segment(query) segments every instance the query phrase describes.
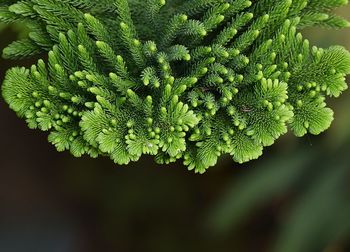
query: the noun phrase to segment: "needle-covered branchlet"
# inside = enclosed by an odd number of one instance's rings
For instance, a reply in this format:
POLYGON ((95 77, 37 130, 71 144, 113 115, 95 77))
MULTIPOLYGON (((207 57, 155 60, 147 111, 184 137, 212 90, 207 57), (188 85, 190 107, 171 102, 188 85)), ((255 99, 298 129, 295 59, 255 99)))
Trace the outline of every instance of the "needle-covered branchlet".
POLYGON ((17 59, 47 52, 48 61, 40 60, 29 69, 15 67, 8 71, 2 86, 3 96, 10 107, 26 120, 30 128, 37 128, 49 132, 49 140, 60 151, 68 150, 76 157, 86 154, 95 157, 102 155, 109 156, 116 164, 127 164, 131 161, 137 161, 143 154, 154 155, 157 163, 167 163, 182 159, 185 165, 199 173, 214 165, 222 154, 229 153, 235 162, 245 162, 260 157, 265 146, 269 146, 289 129, 297 136, 321 133, 329 127, 333 118, 333 112, 325 103, 325 96, 339 96, 347 87, 344 76, 350 73, 350 54, 343 47, 335 46, 325 49, 310 46, 300 33, 301 28, 312 26, 339 28, 348 26, 348 22, 330 12, 334 9, 347 4, 347 0, 166 0, 9 0, 0 2, 0 20, 5 23, 25 22, 30 30, 28 38, 14 42, 4 49, 3 57, 17 59))

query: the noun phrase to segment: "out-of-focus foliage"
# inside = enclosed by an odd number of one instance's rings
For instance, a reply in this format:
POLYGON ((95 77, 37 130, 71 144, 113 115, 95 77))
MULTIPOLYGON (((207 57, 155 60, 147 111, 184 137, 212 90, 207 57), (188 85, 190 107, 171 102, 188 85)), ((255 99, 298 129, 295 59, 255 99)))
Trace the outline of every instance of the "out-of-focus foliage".
POLYGON ((0 38, 7 36, 6 35, 6 29, 11 30, 16 33, 18 38, 20 39, 26 37, 28 34, 28 29, 24 24, 20 23, 8 25, 6 24, 0 23, 0 38))
POLYGON ((209 224, 212 229, 223 234, 227 233, 233 229, 237 230, 245 219, 249 218, 251 214, 274 199, 281 197, 290 193, 295 194, 288 204, 288 209, 281 224, 280 231, 272 252, 299 252, 322 251, 328 244, 350 238, 350 165, 347 157, 350 141, 339 148, 328 150, 317 148, 311 151, 304 148, 293 154, 282 158, 274 158, 259 167, 246 173, 239 181, 232 184, 214 209, 209 218, 209 224), (319 164, 318 160, 323 160, 319 164))

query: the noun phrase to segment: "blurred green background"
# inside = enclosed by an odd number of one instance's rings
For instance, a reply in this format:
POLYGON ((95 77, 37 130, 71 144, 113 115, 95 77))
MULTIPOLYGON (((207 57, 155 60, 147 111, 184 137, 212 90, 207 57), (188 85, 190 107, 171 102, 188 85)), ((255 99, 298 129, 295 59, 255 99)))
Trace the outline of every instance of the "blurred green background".
MULTIPOLYGON (((59 153, 47 142, 45 133, 28 129, 24 121, 16 117, 1 98, 0 105, 0 252, 83 252, 146 251, 159 252, 186 251, 288 252, 350 252, 350 92, 345 92, 340 98, 328 102, 335 111, 335 120, 329 130, 320 136, 309 136, 297 138, 289 134, 278 140, 274 146, 267 149, 259 160, 242 165, 235 164, 227 156, 202 176, 191 173, 180 163, 164 166, 155 165, 152 159, 145 157, 137 163, 126 166, 116 166, 109 159, 101 158, 95 160, 88 158, 75 159, 67 153, 59 153)), ((315 45, 325 47, 339 43, 350 49, 350 29, 338 31, 314 28, 302 32, 315 45)), ((0 49, 20 35, 21 27, 0 26, 0 49)), ((29 66, 32 62, 0 60, 0 81, 10 66, 21 65, 29 66)), ((338 11, 350 20, 350 6, 338 11)))

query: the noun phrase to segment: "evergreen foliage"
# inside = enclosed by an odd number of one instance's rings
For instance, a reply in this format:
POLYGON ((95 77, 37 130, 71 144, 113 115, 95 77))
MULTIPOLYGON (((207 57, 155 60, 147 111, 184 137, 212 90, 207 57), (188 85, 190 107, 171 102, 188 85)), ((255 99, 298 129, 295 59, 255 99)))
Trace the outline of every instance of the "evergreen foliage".
POLYGON ((2 94, 9 106, 21 117, 25 118, 30 128, 38 128, 49 133, 48 139, 60 151, 69 150, 76 158, 88 153, 92 157, 107 155, 117 164, 125 164, 137 160, 144 154, 154 155, 157 163, 167 163, 182 159, 189 169, 199 173, 214 165, 222 154, 229 153, 236 162, 245 162, 260 157, 264 146, 269 146, 290 128, 296 136, 321 133, 329 127, 333 118, 333 111, 325 105, 325 96, 338 97, 347 87, 344 77, 350 73, 350 54, 343 47, 335 46, 325 49, 310 46, 298 31, 303 28, 315 25, 332 28, 346 27, 350 23, 331 13, 334 8, 348 4, 347 0, 156 0, 3 0, 0 4, 0 22, 25 22, 30 30, 28 38, 14 42, 3 50, 4 58, 18 59, 48 52, 47 62, 40 60, 29 69, 15 67, 8 71, 2 86, 2 94))

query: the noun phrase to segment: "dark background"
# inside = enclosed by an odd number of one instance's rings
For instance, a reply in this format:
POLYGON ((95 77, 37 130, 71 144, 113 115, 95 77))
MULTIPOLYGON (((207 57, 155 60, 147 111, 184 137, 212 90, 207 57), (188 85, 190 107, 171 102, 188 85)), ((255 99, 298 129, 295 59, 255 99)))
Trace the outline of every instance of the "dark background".
MULTIPOLYGON (((151 158, 145 157, 138 162, 127 166, 117 166, 108 159, 74 158, 68 153, 58 153, 47 141, 45 133, 27 128, 24 121, 18 118, 1 99, 0 104, 0 252, 61 252, 160 251, 220 251, 263 252, 267 251, 288 252, 342 252, 350 250, 350 93, 346 91, 339 99, 327 101, 335 111, 335 121, 327 132, 317 137, 309 136, 297 138, 289 134, 279 139, 273 147, 267 148, 260 159, 243 165, 236 164, 228 157, 222 158, 218 164, 202 176, 189 171, 180 163, 165 166, 155 165, 151 158)), ((339 31, 320 29, 311 29, 303 33, 315 45, 326 47, 333 44, 340 44, 350 49, 350 29, 339 31)), ((0 27, 0 50, 18 36, 19 27, 0 27)), ((9 66, 22 65, 29 66, 32 62, 4 60, 0 59, 0 82, 9 66)), ((350 17, 350 6, 339 11, 344 16, 350 17)))

